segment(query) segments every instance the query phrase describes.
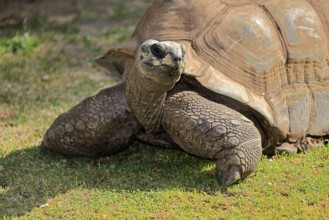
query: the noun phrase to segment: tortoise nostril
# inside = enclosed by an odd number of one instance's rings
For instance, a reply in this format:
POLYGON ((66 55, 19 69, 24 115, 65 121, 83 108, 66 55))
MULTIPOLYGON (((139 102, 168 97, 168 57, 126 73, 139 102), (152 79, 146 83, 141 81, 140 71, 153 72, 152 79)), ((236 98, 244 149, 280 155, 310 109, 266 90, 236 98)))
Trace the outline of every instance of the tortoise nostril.
POLYGON ((181 61, 181 58, 179 57, 175 57, 174 56, 173 61, 176 63, 181 61))

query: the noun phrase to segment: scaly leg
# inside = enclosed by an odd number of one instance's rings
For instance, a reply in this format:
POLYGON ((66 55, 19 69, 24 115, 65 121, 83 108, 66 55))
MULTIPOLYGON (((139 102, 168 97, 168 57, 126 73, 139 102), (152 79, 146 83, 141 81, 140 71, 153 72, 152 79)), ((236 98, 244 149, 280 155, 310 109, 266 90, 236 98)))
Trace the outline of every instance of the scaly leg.
POLYGON ((164 108, 162 123, 169 136, 184 150, 189 153, 201 157, 216 160, 218 180, 224 186, 228 186, 239 180, 244 178, 256 168, 261 158, 262 153, 261 138, 260 133, 251 121, 238 112, 223 105, 208 100, 202 97, 195 92, 187 91, 183 91, 172 95, 167 98, 164 108))
POLYGON ((129 108, 124 93, 124 83, 101 91, 97 95, 87 98, 67 112, 59 116, 45 134, 41 147, 43 149, 48 149, 65 155, 76 156, 84 156, 93 157, 110 155, 124 150, 128 148, 130 143, 135 140, 135 136, 141 127, 137 120, 129 108))

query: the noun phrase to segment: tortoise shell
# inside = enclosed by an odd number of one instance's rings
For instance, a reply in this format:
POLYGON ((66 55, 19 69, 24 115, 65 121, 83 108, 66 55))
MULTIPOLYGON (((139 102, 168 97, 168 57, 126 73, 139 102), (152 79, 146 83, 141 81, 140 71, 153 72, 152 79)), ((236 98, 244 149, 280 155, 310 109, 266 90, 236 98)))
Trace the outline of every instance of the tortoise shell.
POLYGON ((112 49, 99 59, 99 63, 105 66, 125 66, 125 72, 129 74, 130 67, 136 51, 141 43, 148 39, 155 39, 160 41, 169 40, 184 44, 187 49, 185 75, 195 78, 204 87, 214 92, 231 98, 250 107, 264 117, 268 125, 278 131, 278 135, 283 139, 287 138, 292 141, 307 135, 322 136, 329 133, 328 113, 329 105, 329 63, 328 59, 329 45, 329 0, 178 0, 153 1, 138 24, 130 40, 121 47, 112 49), (123 65, 117 64, 119 59, 123 65))

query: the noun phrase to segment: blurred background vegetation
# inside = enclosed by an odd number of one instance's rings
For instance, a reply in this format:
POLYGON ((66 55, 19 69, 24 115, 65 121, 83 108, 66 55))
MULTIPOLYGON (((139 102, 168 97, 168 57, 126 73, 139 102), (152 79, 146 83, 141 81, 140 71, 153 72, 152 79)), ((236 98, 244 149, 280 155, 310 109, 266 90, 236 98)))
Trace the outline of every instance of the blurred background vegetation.
POLYGON ((137 21, 147 6, 147 1, 137 0, 110 0, 106 1, 94 0, 90 1, 78 0, 60 0, 56 1, 36 0, 5 1, 0 0, 0 100, 1 104, 0 111, 0 124, 8 123, 8 118, 14 119, 11 123, 15 123, 15 119, 19 118, 26 121, 27 113, 39 111, 46 107, 56 106, 60 103, 71 102, 94 92, 90 87, 102 87, 112 84, 119 80, 119 76, 112 76, 105 70, 94 65, 93 59, 100 55, 112 46, 120 43, 129 38, 137 21), (64 80, 71 83, 63 83, 61 76, 65 76, 64 80), (89 84, 84 84, 87 80, 92 82, 89 84), (96 82, 103 81, 100 86, 96 82), (79 93, 81 97, 73 97, 79 93))

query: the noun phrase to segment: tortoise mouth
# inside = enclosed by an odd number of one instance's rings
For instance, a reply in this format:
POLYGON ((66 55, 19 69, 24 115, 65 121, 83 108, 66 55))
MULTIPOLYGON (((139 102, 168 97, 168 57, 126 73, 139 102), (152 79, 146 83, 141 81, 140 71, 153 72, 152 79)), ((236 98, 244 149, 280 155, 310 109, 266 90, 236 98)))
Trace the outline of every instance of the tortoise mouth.
POLYGON ((165 64, 155 65, 153 63, 146 61, 147 62, 143 62, 144 66, 148 69, 149 69, 153 71, 161 72, 172 73, 171 75, 177 75, 173 73, 179 72, 180 68, 180 66, 179 65, 175 65, 173 66, 165 64))

